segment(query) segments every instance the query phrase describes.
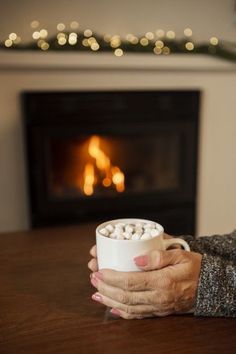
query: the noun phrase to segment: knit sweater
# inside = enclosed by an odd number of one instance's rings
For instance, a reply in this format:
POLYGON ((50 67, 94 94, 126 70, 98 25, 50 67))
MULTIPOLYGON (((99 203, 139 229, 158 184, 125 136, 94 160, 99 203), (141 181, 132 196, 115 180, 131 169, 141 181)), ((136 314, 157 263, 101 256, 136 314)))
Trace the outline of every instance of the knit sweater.
POLYGON ((206 237, 195 238, 192 236, 182 236, 183 239, 188 242, 192 251, 197 252, 203 255, 202 260, 199 280, 194 311, 194 315, 199 316, 215 316, 236 317, 236 230, 230 234, 222 236, 217 235, 206 237))

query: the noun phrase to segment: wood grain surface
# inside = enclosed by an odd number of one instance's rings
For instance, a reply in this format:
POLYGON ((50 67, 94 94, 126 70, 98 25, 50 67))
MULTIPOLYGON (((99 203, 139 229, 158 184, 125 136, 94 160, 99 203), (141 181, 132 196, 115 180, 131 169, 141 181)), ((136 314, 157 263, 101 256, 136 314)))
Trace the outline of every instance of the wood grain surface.
POLYGON ((95 224, 82 224, 84 225, 55 229, 46 229, 27 232, 0 234, 0 354, 45 354, 58 353, 75 354, 158 353, 179 353, 183 354, 198 353, 236 353, 236 323, 234 319, 214 318, 199 318, 189 315, 140 320, 125 320, 112 317, 104 307, 90 300, 94 290, 90 284, 87 263, 89 259, 89 250, 95 241, 95 224))

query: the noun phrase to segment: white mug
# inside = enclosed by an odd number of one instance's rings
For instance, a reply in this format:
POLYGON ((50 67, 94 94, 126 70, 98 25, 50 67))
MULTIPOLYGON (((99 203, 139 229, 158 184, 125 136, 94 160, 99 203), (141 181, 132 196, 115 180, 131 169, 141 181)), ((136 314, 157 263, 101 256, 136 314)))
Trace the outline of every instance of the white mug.
POLYGON ((119 271, 140 271, 140 268, 137 267, 134 261, 135 257, 143 255, 155 249, 160 250, 167 250, 171 246, 178 244, 180 244, 186 251, 190 251, 189 245, 183 240, 179 238, 165 239, 163 237, 164 229, 161 225, 156 223, 160 231, 159 235, 153 238, 145 240, 127 240, 113 239, 102 235, 98 232, 109 224, 114 225, 118 223, 130 224, 141 223, 149 223, 153 221, 141 219, 119 219, 106 222, 100 225, 96 229, 96 238, 97 252, 98 268, 101 269, 107 268, 119 271))

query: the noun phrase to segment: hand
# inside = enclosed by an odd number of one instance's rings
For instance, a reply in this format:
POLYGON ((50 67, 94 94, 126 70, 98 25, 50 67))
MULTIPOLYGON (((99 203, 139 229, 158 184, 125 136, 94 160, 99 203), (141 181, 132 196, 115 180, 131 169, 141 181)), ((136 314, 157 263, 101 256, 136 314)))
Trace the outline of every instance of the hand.
MULTIPOLYGON (((171 314, 181 314, 186 313, 194 307, 196 294, 200 271, 202 255, 196 253, 183 251, 175 248, 174 250, 162 251, 155 250, 144 256, 136 257, 134 261, 144 272, 119 272, 108 269, 103 269, 97 272, 91 274, 91 282, 98 290, 92 297, 92 299, 112 308, 111 312, 126 319, 140 318, 158 316, 165 316, 171 314)), ((90 268, 96 267, 95 260, 90 268)), ((95 256, 95 248, 93 248, 92 255, 95 256)))

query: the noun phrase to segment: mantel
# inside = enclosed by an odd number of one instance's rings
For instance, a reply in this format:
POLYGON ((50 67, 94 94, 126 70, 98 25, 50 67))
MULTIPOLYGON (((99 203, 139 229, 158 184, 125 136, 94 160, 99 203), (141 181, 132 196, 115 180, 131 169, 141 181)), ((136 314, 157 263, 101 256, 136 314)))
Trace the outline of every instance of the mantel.
POLYGON ((37 52, 33 51, 21 52, 10 51, 1 51, 0 56, 0 70, 78 70, 140 70, 157 71, 190 72, 229 72, 236 71, 236 63, 229 62, 225 60, 209 57, 205 55, 177 54, 173 54, 169 56, 162 56, 158 57, 154 55, 142 53, 138 54, 129 53, 121 57, 116 57, 110 53, 91 53, 51 52, 37 52))

